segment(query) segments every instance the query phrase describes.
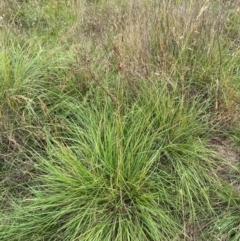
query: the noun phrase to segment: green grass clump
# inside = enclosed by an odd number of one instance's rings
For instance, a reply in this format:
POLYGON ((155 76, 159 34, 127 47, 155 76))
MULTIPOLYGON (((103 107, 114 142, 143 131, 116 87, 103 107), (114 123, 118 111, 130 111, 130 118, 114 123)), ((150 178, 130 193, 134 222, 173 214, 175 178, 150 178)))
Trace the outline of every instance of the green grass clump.
POLYGON ((35 181, 39 184, 30 188, 32 196, 15 205, 14 212, 3 220, 3 224, 0 231, 3 238, 14 240, 124 240, 178 240, 182 237, 187 235, 186 230, 181 226, 186 222, 199 222, 196 217, 211 212, 210 195, 216 184, 214 177, 207 175, 212 167, 213 154, 209 152, 199 138, 200 133, 205 131, 199 121, 202 108, 181 103, 181 99, 172 99, 166 88, 159 94, 152 87, 151 97, 144 93, 137 98, 129 107, 125 106, 116 108, 108 96, 101 95, 101 100, 96 99, 87 104, 75 106, 73 102, 64 102, 58 107, 62 109, 61 119, 65 124, 66 128, 53 137, 49 136, 46 154, 37 158, 36 169, 39 174, 35 181), (148 109, 151 104, 152 110, 148 109))

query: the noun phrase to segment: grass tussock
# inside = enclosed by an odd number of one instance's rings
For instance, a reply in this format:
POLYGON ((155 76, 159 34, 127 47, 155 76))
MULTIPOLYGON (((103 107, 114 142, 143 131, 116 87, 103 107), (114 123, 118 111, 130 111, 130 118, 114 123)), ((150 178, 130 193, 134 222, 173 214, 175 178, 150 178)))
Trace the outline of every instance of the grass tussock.
POLYGON ((181 240, 239 240, 239 167, 239 101, 240 97, 239 72, 239 4, 226 1, 143 1, 71 1, 53 0, 27 1, 11 0, 0 3, 0 208, 0 235, 3 240, 53 240, 101 240, 138 241, 181 240))
POLYGON ((2 234, 7 239, 14 239, 17 233, 19 238, 23 240, 27 238, 38 240, 46 239, 51 240, 133 240, 149 240, 178 239, 182 236, 187 235, 182 227, 185 222, 194 222, 198 214, 203 216, 211 210, 209 194, 214 190, 216 183, 216 177, 208 175, 207 169, 213 173, 213 162, 214 153, 207 150, 203 143, 199 140, 199 136, 202 131, 202 126, 198 123, 202 110, 187 105, 183 106, 177 96, 173 100, 165 87, 159 95, 154 85, 151 91, 152 95, 149 99, 143 89, 141 95, 128 107, 122 106, 122 110, 115 107, 111 100, 101 93, 101 104, 94 100, 84 106, 77 106, 70 102, 64 102, 58 108, 63 109, 59 118, 63 118, 66 129, 58 132, 55 137, 48 140, 46 154, 37 158, 36 170, 40 173, 38 180, 39 184, 31 190, 32 196, 21 203, 22 208, 15 210, 11 219, 4 224, 2 234), (185 138, 189 136, 186 127, 191 134, 191 138, 185 138), (34 219, 28 220, 29 214, 34 219))

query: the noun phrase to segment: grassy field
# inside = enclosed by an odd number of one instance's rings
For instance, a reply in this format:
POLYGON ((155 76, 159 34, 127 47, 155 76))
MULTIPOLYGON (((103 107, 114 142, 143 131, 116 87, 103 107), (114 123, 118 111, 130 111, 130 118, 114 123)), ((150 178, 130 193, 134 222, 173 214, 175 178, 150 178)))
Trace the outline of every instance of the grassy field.
POLYGON ((188 0, 21 0, 2 0, 0 4, 0 236, 2 241, 203 241, 240 241, 240 236, 240 2, 219 0, 206 1, 188 0))

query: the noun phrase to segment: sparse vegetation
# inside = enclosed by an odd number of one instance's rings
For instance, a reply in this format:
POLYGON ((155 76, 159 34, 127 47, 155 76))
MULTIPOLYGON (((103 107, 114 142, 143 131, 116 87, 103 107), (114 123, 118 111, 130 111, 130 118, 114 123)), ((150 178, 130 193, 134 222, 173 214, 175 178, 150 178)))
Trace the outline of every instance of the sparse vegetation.
POLYGON ((143 241, 203 241, 208 240, 239 241, 240 225, 240 131, 239 126, 240 108, 240 50, 239 46, 240 2, 219 0, 211 1, 179 0, 164 1, 126 0, 73 1, 53 0, 9 0, 0 3, 0 182, 0 236, 2 241, 66 241, 90 241, 94 240, 143 241))

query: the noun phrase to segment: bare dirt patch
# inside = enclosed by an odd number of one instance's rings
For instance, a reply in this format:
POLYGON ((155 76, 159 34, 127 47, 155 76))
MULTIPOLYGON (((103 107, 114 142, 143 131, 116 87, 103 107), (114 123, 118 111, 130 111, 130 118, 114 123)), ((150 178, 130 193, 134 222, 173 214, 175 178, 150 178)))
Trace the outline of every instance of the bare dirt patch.
POLYGON ((237 178, 240 174, 240 156, 236 146, 235 145, 231 140, 226 138, 221 137, 219 138, 214 138, 211 142, 213 149, 225 162, 221 163, 218 167, 217 173, 218 171, 218 173, 223 179, 227 181, 240 193, 240 183, 238 179, 237 181, 237 178))

